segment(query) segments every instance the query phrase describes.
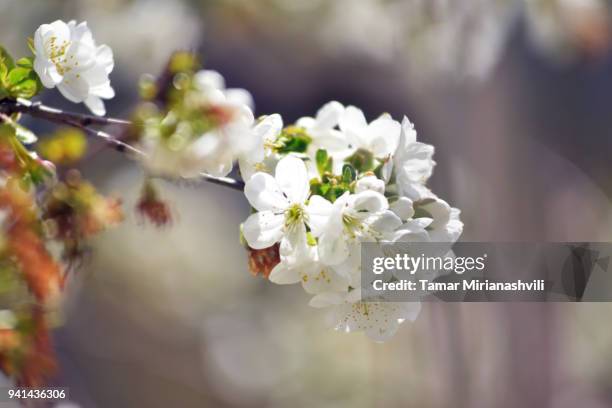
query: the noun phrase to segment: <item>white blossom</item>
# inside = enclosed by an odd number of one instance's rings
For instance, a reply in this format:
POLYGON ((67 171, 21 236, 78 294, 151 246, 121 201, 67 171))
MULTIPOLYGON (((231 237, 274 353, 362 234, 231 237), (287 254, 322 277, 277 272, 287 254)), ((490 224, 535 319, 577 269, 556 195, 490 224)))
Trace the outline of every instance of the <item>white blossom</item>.
POLYGON ((249 149, 239 156, 239 166, 241 175, 244 180, 248 180, 256 171, 270 172, 274 169, 280 157, 275 152, 273 147, 274 143, 282 131, 283 123, 281 116, 278 114, 272 114, 262 118, 256 123, 252 127, 249 138, 253 139, 249 149))
MULTIPOLYGON (((283 121, 279 115, 264 116, 252 126, 250 136, 255 142, 251 150, 239 158, 241 173, 246 181, 245 194, 255 211, 243 225, 243 234, 250 248, 263 249, 280 242, 280 261, 269 274, 269 281, 279 284, 301 284, 306 293, 313 295, 309 305, 327 310, 331 326, 345 332, 363 331, 374 340, 383 341, 392 336, 403 321, 416 319, 420 309, 419 301, 403 303, 384 302, 376 293, 366 293, 361 274, 361 242, 377 242, 383 255, 397 250, 391 243, 412 243, 413 251, 421 251, 420 243, 456 241, 464 228, 457 211, 430 191, 426 184, 433 171, 433 146, 417 142, 414 127, 406 117, 401 124, 385 114, 368 124, 362 111, 353 106, 343 107, 339 102, 330 102, 322 107, 314 117, 304 117, 283 130, 283 121), (295 133, 301 138, 300 128, 308 137, 300 139, 300 148, 284 150, 295 133), (319 149, 324 149, 327 155, 317 156, 319 149)), ((393 279, 392 272, 386 275, 377 275, 377 279, 393 279)), ((444 245, 441 250, 450 250, 444 245)))
POLYGON ((146 122, 140 145, 145 154, 141 159, 151 173, 176 177, 193 178, 205 173, 215 176, 226 176, 232 169, 237 158, 249 154, 257 145, 257 138, 252 136, 254 120, 252 109, 252 99, 248 91, 240 89, 226 89, 224 81, 220 74, 215 71, 208 70, 196 73, 194 77, 194 90, 187 93, 184 103, 186 109, 209 111, 212 116, 217 115, 215 126, 200 133, 195 133, 188 119, 181 118, 172 110, 163 118, 154 117, 146 122), (163 134, 163 128, 172 127, 176 130, 169 136, 163 134))
POLYGON ((337 331, 352 332, 364 331, 368 337, 376 341, 386 341, 395 334, 399 327, 405 320, 414 321, 417 317, 421 308, 420 302, 392 302, 362 301, 360 289, 356 289, 346 294, 326 293, 315 296, 309 304, 314 307, 328 309, 328 324, 337 331))
POLYGON ((394 172, 398 191, 401 196, 409 197, 414 200, 423 198, 428 195, 428 190, 425 186, 425 184, 432 174, 435 163, 433 159, 434 147, 417 141, 417 133, 412 123, 405 116, 402 121, 400 139, 397 148, 392 157, 385 165, 384 172, 384 177, 388 180, 394 172))
POLYGON ((355 250, 355 246, 361 242, 381 239, 387 231, 391 231, 401 224, 399 218, 388 209, 388 201, 382 194, 369 190, 354 194, 345 193, 334 202, 332 206, 327 208, 329 216, 328 220, 320 230, 313 230, 313 234, 319 238, 319 251, 322 261, 329 265, 336 265, 346 260, 350 252, 355 250))
POLYGON ((352 149, 356 150, 361 149, 367 150, 377 158, 385 158, 391 155, 397 148, 399 142, 401 129, 400 124, 388 115, 384 114, 368 124, 364 114, 360 109, 353 106, 348 106, 345 110, 339 122, 340 129, 343 131, 352 149))
POLYGON ((456 241, 463 231, 463 223, 460 219, 460 210, 452 207, 444 200, 435 197, 430 201, 423 205, 421 208, 431 215, 432 222, 427 225, 428 233, 432 242, 448 242, 452 243, 456 241))
POLYGON ((245 186, 245 194, 250 204, 257 212, 251 215, 243 225, 243 234, 250 247, 256 249, 261 249, 269 247, 280 241, 280 254, 297 262, 302 258, 307 256, 308 247, 306 232, 306 225, 315 230, 319 229, 326 221, 328 209, 331 204, 326 200, 319 196, 310 197, 306 166, 299 158, 288 156, 278 162, 274 177, 266 173, 260 172, 253 175, 247 182, 245 186))
POLYGON ((312 153, 318 149, 325 149, 330 153, 343 152, 347 150, 349 144, 347 139, 344 134, 337 129, 340 120, 345 111, 345 107, 337 101, 330 101, 319 109, 315 117, 302 117, 296 122, 296 126, 303 127, 312 138, 310 149, 312 153))
POLYGON ((374 191, 380 194, 384 194, 385 190, 385 182, 373 175, 368 175, 356 181, 355 192, 358 193, 365 191, 374 191))
POLYGON ((106 45, 97 46, 85 21, 77 25, 75 21, 65 22, 58 20, 50 24, 43 24, 36 31, 34 37, 34 45, 35 53, 34 68, 40 78, 43 85, 48 88, 57 87, 64 97, 75 103, 84 102, 93 113, 101 116, 105 114, 105 108, 102 99, 109 99, 114 97, 114 91, 110 84, 109 75, 113 71, 114 63, 112 50, 106 45))
POLYGON ((225 80, 221 74, 213 70, 201 70, 195 74, 194 79, 197 88, 204 93, 211 102, 218 104, 227 104, 239 107, 245 106, 252 110, 254 106, 252 95, 247 90, 240 88, 226 88, 225 80))
POLYGON ((335 292, 347 292, 351 278, 342 268, 337 268, 325 265, 320 262, 318 258, 318 250, 316 246, 309 246, 308 251, 306 256, 296 262, 289 261, 284 257, 278 265, 274 268, 269 277, 270 281, 279 284, 292 284, 300 282, 307 293, 311 294, 315 294, 335 292))
MULTIPOLYGON (((232 169, 233 163, 242 148, 238 147, 240 139, 249 134, 251 124, 254 120, 250 109, 231 108, 230 121, 206 132, 198 135, 192 135, 188 122, 178 123, 175 134, 165 139, 157 122, 150 126, 146 126, 140 142, 140 148, 146 155, 140 158, 150 173, 188 178, 198 177, 202 172, 215 176, 226 176, 232 169)), ((164 120, 168 122, 177 120, 171 112, 164 120)))

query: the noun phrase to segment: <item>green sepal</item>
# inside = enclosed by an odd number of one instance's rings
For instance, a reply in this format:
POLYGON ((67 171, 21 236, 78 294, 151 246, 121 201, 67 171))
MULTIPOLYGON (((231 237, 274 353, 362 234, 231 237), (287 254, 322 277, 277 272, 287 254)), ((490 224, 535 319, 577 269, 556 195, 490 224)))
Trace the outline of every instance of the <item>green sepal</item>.
POLYGON ((34 43, 34 39, 30 37, 27 39, 27 43, 28 47, 33 54, 36 54, 36 51, 34 43))
POLYGON ((360 174, 365 172, 374 170, 375 164, 374 156, 371 152, 364 149, 358 149, 355 153, 346 159, 346 162, 351 164, 360 174))
POLYGON ((356 178, 356 171, 354 167, 350 164, 346 164, 343 166, 342 177, 342 182, 346 184, 349 184, 353 182, 356 178))
POLYGON ((333 158, 329 155, 325 149, 319 149, 316 153, 315 157, 317 168, 320 175, 327 173, 331 173, 333 168, 333 158))
POLYGON ((285 154, 293 152, 296 153, 305 153, 312 139, 303 128, 290 126, 284 129, 283 130, 275 142, 276 148, 276 153, 285 154))

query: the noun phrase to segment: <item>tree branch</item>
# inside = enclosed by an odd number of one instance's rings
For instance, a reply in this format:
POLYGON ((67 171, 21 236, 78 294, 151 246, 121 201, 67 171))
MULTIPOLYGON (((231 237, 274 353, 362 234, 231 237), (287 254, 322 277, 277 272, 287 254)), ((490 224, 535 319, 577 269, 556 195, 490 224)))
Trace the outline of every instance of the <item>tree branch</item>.
MULTIPOLYGON (((81 129, 86 133, 92 136, 102 139, 110 146, 122 153, 128 153, 137 157, 146 157, 145 153, 133 146, 120 140, 105 132, 91 128, 92 125, 115 125, 130 126, 132 122, 120 119, 101 117, 91 115, 67 112, 44 105, 38 101, 34 103, 28 100, 24 100, 20 99, 16 100, 5 99, 0 101, 0 114, 9 115, 15 113, 23 113, 52 122, 66 125, 81 129)), ((234 179, 227 177, 217 177, 204 173, 198 174, 202 180, 215 184, 220 185, 241 191, 244 189, 244 181, 234 179)), ((157 178, 169 179, 168 177, 161 175, 151 175, 157 178)))
POLYGON ((132 125, 130 121, 120 119, 103 117, 93 115, 69 112, 54 108, 44 105, 40 102, 33 102, 23 99, 12 100, 8 99, 0 101, 0 111, 7 114, 18 113, 24 113, 54 122, 63 122, 67 120, 78 123, 83 126, 100 125, 118 125, 127 126, 132 125))

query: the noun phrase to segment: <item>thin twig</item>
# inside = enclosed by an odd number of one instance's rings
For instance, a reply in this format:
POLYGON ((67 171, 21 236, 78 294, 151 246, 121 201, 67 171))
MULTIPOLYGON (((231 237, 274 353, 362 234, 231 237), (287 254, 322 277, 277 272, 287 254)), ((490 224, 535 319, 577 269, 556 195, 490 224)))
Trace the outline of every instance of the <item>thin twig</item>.
MULTIPOLYGON (((24 113, 59 124, 63 124, 78 128, 92 136, 102 139, 116 150, 122 153, 128 153, 140 158, 147 156, 144 152, 129 144, 122 141, 103 131, 98 130, 88 127, 92 125, 123 125, 130 126, 131 122, 119 119, 100 117, 77 113, 67 112, 47 106, 37 102, 33 104, 31 101, 18 99, 20 100, 4 100, 0 101, 0 115, 8 115, 14 113, 24 113)), ((217 177, 204 173, 199 173, 200 178, 208 182, 241 191, 244 189, 244 181, 234 179, 227 177, 217 177)), ((171 180, 169 177, 162 175, 152 175, 153 177, 171 180)))
POLYGON ((20 98, 16 100, 4 99, 0 105, 0 110, 4 113, 26 113, 32 116, 54 121, 69 119, 74 122, 77 122, 83 126, 100 125, 116 125, 129 126, 132 122, 121 119, 102 117, 93 115, 69 112, 58 109, 45 105, 40 102, 34 102, 20 98))
POLYGON ((116 150, 122 153, 130 153, 136 156, 145 157, 145 153, 131 145, 120 140, 105 132, 94 129, 87 126, 83 125, 78 121, 67 118, 61 119, 55 118, 50 120, 59 123, 69 125, 78 128, 91 135, 102 139, 105 141, 116 150))

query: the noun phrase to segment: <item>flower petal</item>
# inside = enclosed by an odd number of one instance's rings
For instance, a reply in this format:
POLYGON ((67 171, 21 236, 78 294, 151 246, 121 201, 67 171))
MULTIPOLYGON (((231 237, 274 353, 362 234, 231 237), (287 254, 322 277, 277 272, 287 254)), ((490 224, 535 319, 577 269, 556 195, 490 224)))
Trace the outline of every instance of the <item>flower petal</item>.
POLYGON ((315 296, 310 300, 309 305, 316 308, 322 308, 341 304, 344 298, 343 298, 342 294, 338 293, 333 293, 322 293, 315 296))
POLYGON ((39 76, 43 85, 47 88, 53 88, 62 81, 63 77, 57 70, 55 66, 43 57, 37 56, 34 62, 34 68, 36 72, 39 76))
POLYGON ((380 194, 384 194, 385 188, 385 182, 379 179, 375 176, 367 176, 360 179, 356 182, 355 188, 355 192, 357 193, 370 190, 380 193, 380 194))
POLYGON ((339 126, 342 131, 357 131, 367 126, 367 122, 365 117, 362 111, 354 106, 347 106, 339 120, 339 126))
POLYGON ((244 192, 247 199, 253 208, 259 211, 271 211, 275 213, 282 213, 290 204, 288 200, 281 191, 276 180, 270 175, 266 173, 258 172, 251 177, 246 183, 244 192))
POLYGON ((406 197, 400 197, 399 199, 390 204, 389 208, 402 220, 407 220, 413 217, 414 213, 413 205, 413 201, 406 197))
POLYGON ((107 74, 110 74, 114 68, 114 58, 112 50, 108 45, 102 45, 97 48, 97 56, 96 54, 97 63, 102 66, 105 70, 107 74))
POLYGON ((304 203, 308 197, 310 190, 310 186, 308 180, 307 170, 306 166, 302 160, 293 156, 287 156, 278 162, 275 173, 275 178, 281 191, 284 193, 291 203, 304 203))
POLYGON ((401 141, 403 146, 407 146, 408 144, 415 143, 417 138, 417 133, 414 126, 406 116, 404 116, 401 123, 402 132, 401 133, 401 141))
POLYGON ((58 84, 58 88, 61 94, 66 98, 72 102, 76 103, 80 103, 85 101, 89 95, 89 86, 87 82, 81 77, 72 74, 69 78, 65 78, 64 81, 58 84))
POLYGON ((217 90, 221 90, 225 88, 225 83, 224 79, 222 75, 216 71, 212 70, 201 70, 195 74, 194 79, 195 83, 201 91, 217 90))
POLYGON ((292 267, 286 262, 281 262, 275 266, 271 272, 269 278, 270 281, 277 284, 293 284, 299 282, 301 279, 300 274, 298 268, 292 267))
POLYGON ((283 234, 283 227, 284 219, 283 215, 275 214, 269 211, 264 211, 255 213, 249 216, 243 225, 243 234, 249 246, 254 249, 263 249, 271 246, 280 240, 283 234))
POLYGON ((333 205, 331 202, 320 196, 317 195, 310 197, 306 210, 308 217, 308 224, 313 235, 317 237, 321 234, 328 221, 330 215, 332 211, 333 205))
POLYGON ((89 108, 92 113, 98 116, 104 116, 106 112, 106 111, 104 103, 101 98, 98 97, 93 95, 89 95, 85 101, 85 105, 89 108))
POLYGON ((344 112, 344 106, 340 103, 336 101, 331 101, 319 109, 316 116, 316 126, 317 130, 328 130, 334 128, 339 122, 341 117, 344 112))
POLYGON ((266 142, 274 142, 282 130, 283 124, 282 117, 278 114, 273 114, 265 117, 258 122, 253 128, 253 136, 257 141, 256 145, 249 154, 249 159, 255 163, 260 162, 264 160, 264 146, 266 142))
POLYGON ((402 222, 399 217, 392 212, 387 210, 381 214, 376 216, 375 220, 370 224, 373 229, 381 233, 390 232, 402 225, 402 222))
POLYGON ((451 214, 451 209, 450 205, 443 200, 437 199, 419 207, 424 210, 431 215, 433 221, 428 227, 432 229, 436 229, 445 226, 449 222, 451 214))
POLYGON ((311 264, 308 268, 302 268, 301 274, 303 288, 307 293, 316 294, 334 292, 345 292, 348 290, 349 282, 347 278, 335 271, 334 267, 327 267, 315 262, 311 264))
POLYGON ((350 197, 351 201, 351 205, 356 211, 361 212, 368 212, 373 213, 388 209, 388 202, 386 198, 381 194, 371 190, 367 190, 362 192, 354 194, 350 197))
POLYGON ((279 251, 281 258, 282 259, 294 265, 303 264, 315 258, 314 248, 308 245, 307 241, 306 228, 302 221, 297 225, 293 225, 288 228, 285 228, 284 235, 281 240, 279 251))
POLYGON ((382 158, 389 156, 395 152, 399 143, 401 128, 400 124, 396 121, 388 117, 382 116, 375 120, 368 126, 366 138, 367 142, 375 157, 382 158))
POLYGON ((305 129, 310 129, 316 126, 316 122, 314 118, 310 117, 301 117, 296 121, 296 125, 297 127, 301 127, 305 129))
POLYGON ((327 265, 338 265, 347 259, 349 255, 349 248, 346 241, 342 235, 331 233, 324 233, 319 237, 318 246, 319 256, 322 262, 327 265))
POLYGON ((254 100, 250 92, 244 89, 240 88, 231 88, 224 91, 225 96, 228 103, 239 106, 241 105, 245 105, 251 109, 255 108, 254 107, 254 100))

